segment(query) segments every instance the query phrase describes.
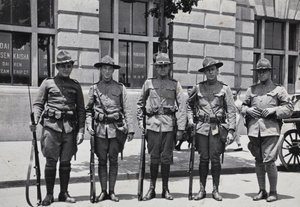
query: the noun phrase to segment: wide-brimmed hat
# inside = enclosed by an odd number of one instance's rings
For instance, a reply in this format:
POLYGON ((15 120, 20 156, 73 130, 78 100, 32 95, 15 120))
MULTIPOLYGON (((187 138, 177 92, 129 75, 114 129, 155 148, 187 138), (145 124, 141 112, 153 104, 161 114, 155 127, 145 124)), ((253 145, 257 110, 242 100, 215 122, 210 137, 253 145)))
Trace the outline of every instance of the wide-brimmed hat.
POLYGON ((257 63, 256 66, 257 67, 250 70, 271 70, 275 68, 271 67, 271 64, 269 60, 265 58, 261 58, 257 63))
POLYGON ((202 72, 204 72, 205 69, 209 67, 214 65, 218 68, 219 68, 224 65, 223 64, 222 62, 218 62, 218 61, 212 58, 205 58, 203 61, 203 68, 201 68, 197 71, 202 72))
POLYGON ((122 67, 120 66, 115 64, 113 59, 108 55, 107 55, 103 57, 100 62, 94 64, 94 67, 99 68, 103 66, 104 65, 113 66, 114 69, 118 69, 122 67))
POLYGON ((155 63, 154 61, 153 65, 164 65, 175 64, 171 62, 167 53, 158 53, 155 58, 155 63))
POLYGON ((64 50, 60 50, 62 51, 59 51, 57 55, 56 62, 52 64, 62 64, 71 62, 73 63, 77 60, 73 60, 69 52, 64 50))

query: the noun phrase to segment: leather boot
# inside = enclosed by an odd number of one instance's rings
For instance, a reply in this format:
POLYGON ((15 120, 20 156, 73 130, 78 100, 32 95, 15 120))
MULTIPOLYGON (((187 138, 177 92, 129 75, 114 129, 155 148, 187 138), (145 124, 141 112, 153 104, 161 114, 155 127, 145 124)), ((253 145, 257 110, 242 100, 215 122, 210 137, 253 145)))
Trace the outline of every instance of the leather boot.
POLYGON ((113 163, 115 164, 110 163, 109 172, 109 196, 110 196, 109 198, 113 201, 117 202, 119 201, 118 196, 117 198, 114 192, 114 190, 117 178, 118 170, 118 163, 113 163))
POLYGON ((42 206, 47 206, 51 205, 52 202, 53 204, 54 200, 53 195, 51 194, 47 194, 43 201, 42 202, 42 206))
POLYGON ((198 193, 194 196, 194 200, 200 200, 206 197, 206 190, 205 192, 206 181, 209 169, 209 167, 208 169, 209 163, 207 162, 200 161, 199 168, 200 184, 200 189, 198 193))
POLYGON ((268 198, 267 197, 267 193, 265 189, 260 189, 259 193, 253 197, 253 201, 257 201, 260 200, 268 198))
POLYGON ((58 197, 58 201, 60 201, 70 203, 76 203, 76 199, 70 196, 68 192, 60 192, 58 197))
POLYGON ((173 196, 170 193, 168 187, 169 174, 170 170, 170 165, 165 164, 161 164, 161 169, 162 179, 163 185, 162 198, 166 198, 168 200, 173 200, 173 196))
POLYGON ((47 206, 52 205, 50 204, 54 202, 53 193, 53 191, 55 182, 56 172, 56 168, 50 168, 46 166, 45 169, 45 180, 47 192, 47 194, 43 201, 42 202, 42 206, 47 206))
POLYGON ((68 192, 68 186, 70 178, 70 173, 71 169, 70 165, 72 164, 68 163, 62 163, 61 162, 59 171, 60 179, 60 188, 61 190, 58 197, 58 200, 61 201, 69 203, 74 203, 76 202, 75 198, 71 197, 68 192))
POLYGON ((114 191, 110 191, 109 194, 110 200, 114 201, 115 202, 119 202, 119 198, 115 195, 114 191))
POLYGON ((219 192, 218 188, 219 187, 214 185, 213 187, 212 196, 215 200, 220 201, 222 201, 222 197, 219 192))
POLYGON ((211 172, 213 180, 213 187, 212 196, 215 200, 220 201, 222 201, 222 196, 220 194, 218 189, 220 177, 221 169, 221 164, 218 162, 212 162, 211 165, 212 165, 211 168, 211 172))
POLYGON ((102 190, 102 191, 98 197, 96 199, 96 203, 107 199, 108 197, 107 191, 106 190, 102 190))
POLYGON ((158 173, 158 169, 159 165, 157 164, 152 164, 151 162, 150 169, 150 185, 149 189, 147 193, 143 198, 144 201, 150 200, 156 197, 155 187, 156 183, 156 181, 158 173))
POLYGON ((278 198, 277 191, 270 191, 269 196, 267 198, 267 202, 272 202, 277 200, 278 198))

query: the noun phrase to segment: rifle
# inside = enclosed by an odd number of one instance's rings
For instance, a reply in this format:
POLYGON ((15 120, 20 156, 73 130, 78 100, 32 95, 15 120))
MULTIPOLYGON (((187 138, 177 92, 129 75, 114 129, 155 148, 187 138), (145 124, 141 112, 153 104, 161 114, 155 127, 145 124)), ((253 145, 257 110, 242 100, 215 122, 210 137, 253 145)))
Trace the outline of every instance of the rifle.
POLYGON ((145 134, 144 129, 142 133, 141 144, 141 148, 140 159, 139 170, 138 187, 138 201, 142 201, 143 199, 143 184, 145 173, 145 134))
MULTIPOLYGON (((95 150, 94 141, 94 135, 91 135, 90 142, 91 147, 90 152, 90 202, 93 203, 95 202, 96 196, 95 179, 95 163, 94 148, 95 150)), ((94 130, 94 113, 92 113, 92 127, 94 130)), ((93 91, 94 89, 94 76, 93 78, 93 91)), ((93 98, 94 96, 94 90, 93 92, 93 98)))
POLYGON ((189 186, 188 199, 191 200, 193 199, 192 193, 193 187, 193 178, 194 164, 195 148, 195 141, 196 129, 196 125, 193 125, 192 134, 193 132, 191 145, 190 152, 189 169, 189 186))
MULTIPOLYGON (((29 195, 30 178, 32 165, 33 161, 33 155, 34 153, 35 161, 35 165, 34 167, 36 172, 36 176, 37 196, 37 205, 40 205, 41 203, 42 197, 41 195, 40 178, 41 175, 40 170, 39 154, 38 150, 36 132, 34 131, 32 132, 33 136, 31 150, 30 157, 30 161, 28 167, 26 184, 26 188, 25 192, 26 196, 26 200, 29 206, 33 206, 30 200, 29 195)), ((29 84, 28 86, 29 100, 30 104, 30 108, 31 114, 30 112, 31 123, 34 124, 35 124, 34 114, 32 110, 31 100, 29 84)))
MULTIPOLYGON (((140 157, 139 170, 138 187, 138 201, 142 201, 143 199, 143 184, 145 173, 145 140, 146 134, 145 136, 146 124, 146 109, 144 105, 143 112, 143 124, 144 130, 142 131, 141 144, 141 150, 140 157)), ((145 105, 146 103, 146 101, 149 95, 149 90, 147 90, 145 94, 144 103, 145 105)))

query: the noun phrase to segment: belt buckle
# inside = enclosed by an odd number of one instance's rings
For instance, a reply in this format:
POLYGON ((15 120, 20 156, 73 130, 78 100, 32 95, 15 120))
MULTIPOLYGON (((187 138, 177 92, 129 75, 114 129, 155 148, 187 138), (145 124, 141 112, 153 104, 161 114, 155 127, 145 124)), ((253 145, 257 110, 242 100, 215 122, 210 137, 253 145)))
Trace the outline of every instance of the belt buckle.
POLYGON ((55 113, 54 114, 56 119, 60 119, 62 115, 62 112, 60 111, 55 111, 55 113))

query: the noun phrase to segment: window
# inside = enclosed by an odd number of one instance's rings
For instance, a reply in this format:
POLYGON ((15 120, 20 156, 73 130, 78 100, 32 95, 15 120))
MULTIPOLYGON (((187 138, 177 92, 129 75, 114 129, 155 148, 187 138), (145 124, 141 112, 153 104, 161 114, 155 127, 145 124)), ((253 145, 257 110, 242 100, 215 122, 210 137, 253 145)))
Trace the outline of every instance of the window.
MULTIPOLYGON (((272 71, 272 79, 275 83, 284 85, 288 90, 289 93, 295 93, 295 88, 298 54, 297 38, 298 38, 299 22, 293 22, 281 21, 277 19, 272 20, 272 19, 265 20, 257 17, 255 24, 254 43, 255 41, 254 54, 254 67, 258 60, 263 57, 268 59, 274 69, 272 71)), ((256 73, 254 71, 253 76, 254 84, 258 81, 256 73)))
POLYGON ((147 76, 146 65, 146 43, 128 42, 120 41, 119 44, 119 49, 120 47, 119 54, 119 58, 119 63, 121 67, 119 71, 119 81, 123 83, 124 83, 125 86, 133 88, 138 88, 143 85, 144 81, 145 81, 147 76))
POLYGON ((0 29, 2 24, 6 26, 0 32, 0 84, 13 85, 40 85, 43 79, 53 75, 54 67, 51 62, 54 62, 54 38, 56 31, 54 27, 54 0, 0 0, 0 29), (37 8, 35 14, 31 15, 32 8, 37 8), (24 26, 26 26, 26 34, 24 31, 24 26), (31 32, 35 33, 33 36, 31 32))
POLYGON ((15 25, 30 26, 31 24, 31 20, 30 15, 31 17, 30 8, 30 0, 0 0, 0 24, 8 24, 15 25))
POLYGON ((25 33, 0 33, 0 37, 1 41, 0 46, 1 50, 0 55, 1 66, 0 75, 1 78, 0 83, 21 84, 26 84, 29 82, 30 74, 30 62, 31 56, 30 51, 31 47, 30 40, 30 35, 25 33))
POLYGON ((112 28, 113 28, 112 24, 113 20, 112 10, 113 4, 113 0, 100 0, 100 10, 99 8, 100 14, 100 31, 103 32, 112 32, 112 28))
POLYGON ((283 23, 278 22, 274 22, 266 21, 265 24, 265 47, 268 49, 283 49, 283 40, 284 36, 283 34, 284 30, 284 26, 283 23))
POLYGON ((53 18, 54 12, 53 13, 54 7, 54 0, 38 0, 38 25, 39 27, 43 27, 54 28, 54 16, 53 18))
POLYGON ((126 3, 122 1, 120 1, 119 12, 119 33, 124 34, 146 35, 147 22, 145 16, 145 14, 147 10, 147 6, 145 2, 126 3))
POLYGON ((39 67, 38 74, 38 85, 40 85, 43 80, 48 77, 54 76, 54 64, 52 64, 51 60, 53 60, 54 52, 54 36, 44 35, 39 35, 38 38, 38 63, 39 67))
POLYGON ((153 7, 153 1, 145 0, 127 1, 129 0, 100 0, 99 19, 100 17, 100 30, 99 34, 100 42, 100 52, 101 58, 106 55, 111 55, 115 62, 121 66, 116 77, 121 82, 128 88, 135 89, 141 88, 144 82, 148 77, 152 77, 154 70, 152 70, 153 54, 158 51, 156 45, 158 41, 157 33, 158 29, 157 19, 150 17, 145 17, 146 10, 153 7))

